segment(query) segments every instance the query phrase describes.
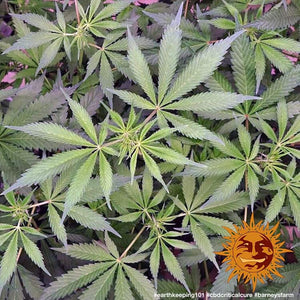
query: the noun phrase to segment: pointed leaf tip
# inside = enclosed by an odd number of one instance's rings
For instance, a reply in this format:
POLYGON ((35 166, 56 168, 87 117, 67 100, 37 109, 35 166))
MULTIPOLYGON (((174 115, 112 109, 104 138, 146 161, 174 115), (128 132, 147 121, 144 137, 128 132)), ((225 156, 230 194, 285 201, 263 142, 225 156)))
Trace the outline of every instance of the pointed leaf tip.
POLYGON ((172 23, 172 25, 177 26, 179 26, 181 21, 181 19, 183 8, 183 3, 185 2, 182 2, 179 8, 175 18, 172 23))

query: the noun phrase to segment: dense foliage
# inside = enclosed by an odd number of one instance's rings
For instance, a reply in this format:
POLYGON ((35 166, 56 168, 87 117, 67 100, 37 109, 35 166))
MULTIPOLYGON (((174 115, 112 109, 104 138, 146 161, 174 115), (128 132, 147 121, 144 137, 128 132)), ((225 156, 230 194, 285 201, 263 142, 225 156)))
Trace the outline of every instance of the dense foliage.
POLYGON ((19 0, 2 2, 0 77, 0 167, 3 192, 0 201, 0 299, 154 299, 155 293, 222 292, 252 291, 251 283, 235 279, 227 283, 228 274, 220 256, 214 251, 222 251, 226 230, 249 220, 251 214, 273 226, 279 221, 278 233, 293 251, 286 259, 280 271, 284 278, 275 277, 265 283, 258 282, 257 291, 284 292, 299 295, 300 279, 300 245, 296 235, 300 227, 300 177, 297 161, 300 157, 300 104, 299 100, 300 68, 298 62, 300 50, 300 4, 298 0, 273 0, 133 1, 129 0, 103 1, 97 0, 61 1, 19 0))

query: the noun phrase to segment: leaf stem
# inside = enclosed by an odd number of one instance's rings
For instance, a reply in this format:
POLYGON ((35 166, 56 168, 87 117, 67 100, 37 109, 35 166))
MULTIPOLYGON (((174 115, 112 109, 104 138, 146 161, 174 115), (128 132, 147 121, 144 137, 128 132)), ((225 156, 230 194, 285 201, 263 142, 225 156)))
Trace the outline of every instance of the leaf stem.
POLYGON ((34 204, 30 206, 29 207, 29 208, 33 208, 41 206, 47 204, 51 203, 52 200, 48 200, 46 201, 34 204))
POLYGON ((155 116, 158 110, 158 108, 156 108, 156 109, 152 111, 144 121, 143 123, 146 124, 151 120, 153 116, 155 116))
POLYGON ((138 239, 141 235, 145 229, 146 228, 145 224, 142 228, 131 242, 125 250, 121 255, 119 258, 119 260, 123 259, 127 254, 128 252, 138 239))

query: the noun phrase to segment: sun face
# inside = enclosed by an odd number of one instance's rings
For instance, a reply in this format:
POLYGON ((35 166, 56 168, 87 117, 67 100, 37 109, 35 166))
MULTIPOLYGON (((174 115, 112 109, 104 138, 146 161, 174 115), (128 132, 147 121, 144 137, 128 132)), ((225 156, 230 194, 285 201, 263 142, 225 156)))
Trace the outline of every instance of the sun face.
POLYGON ((284 267, 279 263, 285 259, 281 255, 286 252, 292 252, 291 250, 280 248, 285 243, 278 240, 280 234, 274 235, 274 234, 279 224, 278 222, 272 229, 269 229, 269 224, 263 226, 261 221, 256 225, 254 221, 254 215, 252 214, 249 226, 245 221, 241 227, 235 226, 236 231, 226 228, 230 235, 229 237, 224 237, 228 242, 222 246, 226 249, 221 252, 215 252, 220 255, 226 256, 222 263, 227 262, 228 266, 226 271, 232 270, 232 271, 228 279, 228 283, 235 275, 238 275, 238 281, 244 279, 246 283, 252 281, 253 292, 254 291, 258 280, 263 283, 266 278, 273 280, 272 275, 273 274, 280 277, 284 277, 276 270, 279 268, 284 267))

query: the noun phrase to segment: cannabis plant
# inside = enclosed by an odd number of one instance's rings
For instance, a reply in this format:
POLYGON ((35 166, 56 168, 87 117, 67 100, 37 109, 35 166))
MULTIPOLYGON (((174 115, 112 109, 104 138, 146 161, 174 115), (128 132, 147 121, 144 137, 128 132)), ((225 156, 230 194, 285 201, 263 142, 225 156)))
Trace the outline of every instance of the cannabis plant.
POLYGON ((79 1, 45 2, 31 1, 5 1, 5 24, 15 30, 1 39, 0 75, 1 80, 0 149, 1 193, 0 202, 0 299, 118 299, 154 299, 169 292, 206 298, 209 293, 234 293, 245 292, 292 293, 298 298, 300 281, 299 273, 300 185, 298 162, 300 155, 300 103, 297 95, 300 82, 299 54, 300 50, 299 33, 300 7, 298 1, 181 1, 138 1, 79 1), (261 228, 273 234, 276 264, 267 270, 269 281, 265 282, 260 274, 251 281, 236 270, 230 276, 228 259, 222 262, 221 253, 227 253, 225 241, 232 239, 241 228, 261 228), (279 252, 280 247, 293 249, 279 252))

